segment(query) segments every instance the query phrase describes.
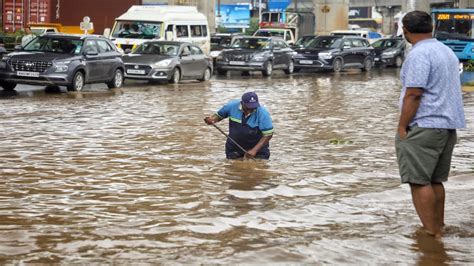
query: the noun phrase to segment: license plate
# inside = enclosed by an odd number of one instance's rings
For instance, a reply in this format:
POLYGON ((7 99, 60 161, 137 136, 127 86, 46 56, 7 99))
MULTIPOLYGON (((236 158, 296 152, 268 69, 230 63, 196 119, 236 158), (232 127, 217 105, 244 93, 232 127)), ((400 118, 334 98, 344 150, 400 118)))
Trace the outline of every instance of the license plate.
POLYGON ((145 70, 129 69, 127 69, 127 73, 130 74, 138 74, 143 75, 145 74, 145 70))
POLYGON ((300 64, 313 64, 313 61, 311 60, 300 60, 300 62, 299 60, 300 64))
POLYGON ((230 61, 229 64, 232 65, 245 65, 245 62, 243 61, 230 61))
POLYGON ((380 58, 374 58, 374 61, 380 61, 380 58))
POLYGON ((39 77, 39 72, 35 72, 21 71, 17 71, 17 76, 30 77, 39 77))

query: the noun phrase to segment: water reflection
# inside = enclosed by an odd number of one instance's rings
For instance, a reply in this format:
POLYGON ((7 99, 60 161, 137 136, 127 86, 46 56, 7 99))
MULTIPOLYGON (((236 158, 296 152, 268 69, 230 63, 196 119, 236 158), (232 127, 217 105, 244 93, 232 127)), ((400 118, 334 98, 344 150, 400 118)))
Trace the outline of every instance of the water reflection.
MULTIPOLYGON (((473 202, 474 97, 465 93, 466 112, 469 128, 461 131, 453 160, 452 178, 447 184, 446 235, 443 239, 444 250, 410 236, 420 223, 412 205, 408 186, 400 186, 393 142, 398 115, 397 103, 400 89, 396 70, 386 69, 369 73, 351 72, 337 75, 325 73, 286 75, 276 73, 271 79, 255 75, 244 77, 232 75, 204 83, 188 82, 177 85, 152 85, 136 82, 116 91, 100 88, 71 93, 46 93, 41 89, 21 90, 12 97, 2 97, 0 112, 0 262, 8 263, 108 264, 112 262, 162 264, 245 264, 250 263, 315 264, 411 264, 426 258, 442 263, 473 264, 473 202), (225 138, 215 129, 204 124, 202 119, 233 98, 238 98, 247 90, 255 90, 274 119, 275 135, 271 142, 272 158, 268 161, 227 161, 224 152, 225 138), (436 248, 442 256, 433 258, 431 248, 436 248)), ((225 131, 228 123, 220 123, 225 131)))
POLYGON ((415 241, 416 241, 413 245, 413 249, 420 254, 419 255, 417 265, 423 266, 440 265, 447 265, 452 261, 451 257, 447 253, 442 239, 436 239, 419 229, 414 235, 415 241))

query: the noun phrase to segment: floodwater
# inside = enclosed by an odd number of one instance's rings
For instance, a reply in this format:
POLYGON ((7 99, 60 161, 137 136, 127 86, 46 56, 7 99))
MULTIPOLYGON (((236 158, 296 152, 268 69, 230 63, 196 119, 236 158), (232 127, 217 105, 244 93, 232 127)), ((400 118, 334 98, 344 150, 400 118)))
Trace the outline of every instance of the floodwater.
MULTIPOLYGON (((400 185, 394 147, 394 136, 397 123, 400 86, 397 69, 375 69, 372 73, 350 72, 341 74, 307 73, 290 76, 276 73, 271 79, 257 75, 244 78, 237 74, 205 83, 189 82, 178 85, 149 85, 145 83, 131 83, 119 90, 108 91, 102 87, 79 93, 46 93, 38 89, 23 88, 14 96, 2 94, 0 103, 0 263, 79 263, 83 264, 122 263, 203 264, 419 264, 474 264, 474 93, 464 93, 468 129, 459 131, 450 180, 447 184, 446 233, 440 242, 419 233, 419 221, 411 202, 409 187, 400 185), (271 145, 272 155, 270 161, 228 161, 224 155, 225 137, 214 128, 204 124, 203 119, 229 100, 249 90, 255 91, 272 114, 275 130, 271 145)), ((228 124, 222 121, 219 126, 226 129, 228 124)))

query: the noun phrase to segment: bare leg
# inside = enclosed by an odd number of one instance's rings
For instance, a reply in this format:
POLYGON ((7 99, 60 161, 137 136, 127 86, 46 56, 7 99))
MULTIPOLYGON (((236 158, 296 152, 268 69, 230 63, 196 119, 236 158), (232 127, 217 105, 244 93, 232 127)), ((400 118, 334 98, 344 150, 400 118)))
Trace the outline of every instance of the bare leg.
POLYGON ((442 228, 445 224, 444 223, 444 217, 445 197, 445 191, 444 187, 442 183, 432 183, 431 185, 435 194, 436 200, 436 207, 435 207, 437 214, 438 219, 438 223, 442 228))
POLYGON ((441 236, 441 227, 437 216, 438 212, 436 210, 436 198, 435 193, 431 185, 422 185, 410 184, 412 195, 413 202, 418 215, 425 229, 430 233, 436 236, 441 236))

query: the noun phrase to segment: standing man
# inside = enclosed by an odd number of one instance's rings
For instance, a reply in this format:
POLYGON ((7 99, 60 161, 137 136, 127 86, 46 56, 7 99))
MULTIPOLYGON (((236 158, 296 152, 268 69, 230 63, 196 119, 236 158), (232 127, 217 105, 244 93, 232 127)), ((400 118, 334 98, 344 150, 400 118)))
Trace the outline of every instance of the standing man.
POLYGON ((403 30, 405 38, 413 47, 401 68, 401 80, 403 88, 400 98, 400 107, 401 111, 395 145, 402 183, 410 184, 413 203, 424 228, 428 233, 437 237, 441 237, 444 224, 445 191, 443 184, 448 178, 453 150, 456 140, 456 129, 465 127, 465 121, 459 71, 459 62, 452 50, 432 37, 432 20, 429 14, 421 11, 413 11, 406 14, 403 18, 403 30))
POLYGON ((227 159, 236 159, 246 157, 262 159, 269 159, 270 155, 269 142, 273 134, 273 129, 272 120, 269 113, 265 107, 260 106, 257 94, 253 92, 247 92, 242 95, 241 100, 232 100, 225 105, 216 113, 204 119, 207 124, 211 125, 220 121, 225 118, 229 118, 229 137, 226 142, 225 149, 227 159), (229 139, 236 141, 247 152, 245 153, 229 139))

